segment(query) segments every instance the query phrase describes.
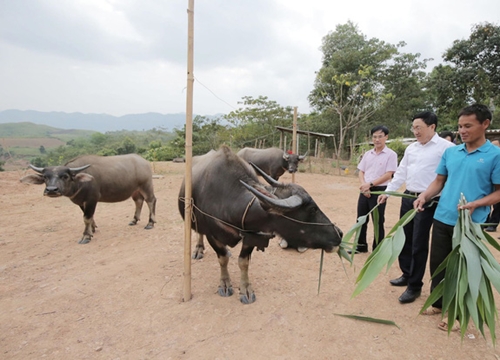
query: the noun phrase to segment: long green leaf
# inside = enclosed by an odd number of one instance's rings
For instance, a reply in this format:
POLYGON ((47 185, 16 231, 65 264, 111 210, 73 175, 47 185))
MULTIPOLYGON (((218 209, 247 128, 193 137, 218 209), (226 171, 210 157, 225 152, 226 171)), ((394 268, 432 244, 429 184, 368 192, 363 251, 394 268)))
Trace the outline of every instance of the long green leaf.
POLYGON ((479 250, 472 243, 467 237, 463 237, 461 243, 461 252, 465 257, 467 264, 467 272, 469 284, 469 289, 470 289, 473 301, 477 300, 479 293, 479 287, 482 276, 482 270, 480 261, 479 250))
POLYGON ((376 249, 380 248, 378 252, 376 257, 374 257, 367 267, 364 266, 365 270, 361 276, 361 271, 356 281, 357 285, 352 295, 353 298, 360 293, 373 282, 382 269, 387 263, 391 257, 392 247, 391 243, 386 239, 378 245, 376 249))
POLYGON ((334 315, 348 318, 358 320, 376 323, 382 324, 395 326, 399 329, 401 328, 393 321, 375 318, 353 315, 343 314, 339 314, 335 313, 334 315))
POLYGON ((320 266, 319 274, 318 285, 318 292, 317 290, 318 296, 320 292, 321 278, 323 266, 324 252, 324 250, 321 251, 320 266))
POLYGON ((375 244, 377 244, 377 246, 382 239, 379 239, 379 213, 378 208, 379 204, 378 203, 374 210, 372 214, 373 220, 373 229, 375 241, 375 244))

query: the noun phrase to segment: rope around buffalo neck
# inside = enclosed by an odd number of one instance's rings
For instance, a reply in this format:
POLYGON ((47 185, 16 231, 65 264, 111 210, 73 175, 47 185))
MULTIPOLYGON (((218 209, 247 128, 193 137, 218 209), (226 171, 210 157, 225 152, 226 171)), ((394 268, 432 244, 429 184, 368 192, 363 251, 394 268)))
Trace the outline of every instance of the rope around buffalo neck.
MULTIPOLYGON (((338 229, 334 223, 317 223, 305 222, 295 219, 294 219, 282 214, 277 214, 277 215, 287 219, 294 222, 307 225, 326 226, 333 226, 338 235, 340 236, 338 229)), ((193 208, 195 208, 204 215, 222 223, 228 226, 243 232, 253 232, 236 226, 226 222, 218 218, 203 211, 193 203, 192 204, 193 208)), ((256 197, 254 196, 247 206, 244 214, 242 218, 242 226, 247 213, 250 207, 253 203, 256 197)), ((195 225, 197 232, 197 226, 196 217, 193 211, 192 214, 192 220, 195 225)), ((179 197, 180 201, 185 202, 185 197, 179 197)))

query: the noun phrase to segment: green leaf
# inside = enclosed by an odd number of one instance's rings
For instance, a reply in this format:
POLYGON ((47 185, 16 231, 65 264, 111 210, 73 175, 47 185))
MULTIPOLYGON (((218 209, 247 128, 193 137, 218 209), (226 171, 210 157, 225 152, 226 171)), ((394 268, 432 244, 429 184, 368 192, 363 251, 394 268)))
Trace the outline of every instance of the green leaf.
POLYGON ((321 278, 323 265, 324 255, 324 250, 321 251, 320 264, 319 276, 318 283, 318 292, 317 290, 318 296, 320 292, 321 278))
POLYGON ((497 250, 500 251, 500 245, 491 235, 486 232, 483 231, 483 234, 488 243, 497 250))
POLYGON ((376 323, 382 324, 395 326, 399 329, 401 328, 393 321, 375 318, 353 315, 343 314, 339 314, 335 313, 334 315, 348 318, 358 320, 376 323))
POLYGON ((373 214, 372 212, 373 220, 373 229, 375 241, 375 242, 378 246, 379 242, 383 239, 379 239, 379 215, 378 208, 377 210, 378 204, 374 209, 373 214))
POLYGON ((378 275, 382 269, 387 263, 391 257, 392 253, 392 244, 386 239, 380 243, 375 250, 379 250, 376 252, 374 251, 369 257, 373 258, 369 263, 367 259, 368 266, 365 264, 356 281, 357 285, 352 295, 353 298, 360 293, 373 282, 373 281, 378 275))
POLYGON ((468 237, 463 237, 461 241, 461 252, 465 257, 467 264, 467 273, 468 277, 469 285, 473 301, 477 300, 479 292, 479 286, 482 276, 482 270, 480 260, 479 251, 477 247, 473 245, 471 241, 468 237))

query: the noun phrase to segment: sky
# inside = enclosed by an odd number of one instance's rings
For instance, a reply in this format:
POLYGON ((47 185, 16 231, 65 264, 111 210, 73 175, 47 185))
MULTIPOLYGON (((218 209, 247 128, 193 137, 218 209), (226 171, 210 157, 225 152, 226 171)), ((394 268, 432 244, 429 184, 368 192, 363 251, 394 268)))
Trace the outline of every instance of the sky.
MULTIPOLYGON (((93 113, 104 113, 116 116, 153 112, 165 114, 186 112, 188 41, 188 0, 0 0, 0 111, 9 109, 93 113)), ((352 21, 367 38, 377 38, 393 45, 403 41, 407 44, 401 51, 421 54, 421 59, 435 59, 428 63, 428 71, 441 62, 443 52, 457 40, 468 38, 473 25, 484 21, 500 24, 500 0, 380 0, 336 1, 314 0, 194 0, 194 74, 193 113, 200 115, 226 114, 242 107, 243 96, 265 96, 283 106, 297 106, 299 114, 311 112, 307 98, 313 87, 316 72, 321 68, 322 53, 320 49, 323 37, 335 30, 336 26, 352 21)))

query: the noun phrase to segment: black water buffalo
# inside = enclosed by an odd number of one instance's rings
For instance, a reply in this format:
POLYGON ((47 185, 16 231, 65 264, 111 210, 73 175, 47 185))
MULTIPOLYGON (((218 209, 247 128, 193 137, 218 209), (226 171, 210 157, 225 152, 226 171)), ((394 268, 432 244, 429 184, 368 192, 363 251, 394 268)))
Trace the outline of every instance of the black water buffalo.
POLYGON ((150 211, 149 220, 146 229, 154 228, 156 199, 154 193, 151 167, 148 161, 135 154, 104 157, 92 155, 82 156, 70 161, 63 166, 55 166, 43 168, 39 168, 30 164, 31 168, 38 173, 23 177, 20 182, 46 185, 44 195, 51 197, 67 196, 74 203, 80 206, 84 214, 84 221, 85 227, 80 244, 85 244, 90 241, 95 231, 96 226, 93 216, 98 202, 106 202, 111 203, 123 201, 131 197, 134 201, 136 208, 133 220, 128 225, 136 225, 140 218, 142 206, 145 199, 150 211))
POLYGON ((304 159, 306 155, 289 154, 277 148, 256 149, 252 148, 243 148, 236 154, 248 162, 252 162, 253 163, 271 177, 276 180, 287 171, 290 173, 295 173, 298 168, 298 163, 304 159))
MULTIPOLYGON (((227 246, 234 247, 242 240, 242 246, 238 261, 241 273, 240 288, 240 301, 247 304, 255 301, 255 295, 249 280, 248 271, 251 253, 255 247, 260 250, 264 250, 270 238, 277 234, 301 246, 323 249, 328 252, 336 251, 341 241, 342 233, 318 207, 312 198, 301 186, 292 183, 284 184, 276 181, 261 171, 261 175, 271 186, 261 184, 251 165, 237 156, 226 146, 222 146, 217 152, 210 154, 192 166, 192 180, 193 217, 191 225, 192 229, 206 236, 209 243, 217 254, 221 270, 220 282, 218 293, 222 296, 231 296, 233 291, 227 267, 229 259, 227 246)), ((184 182, 180 189, 178 205, 180 213, 184 218, 184 182)))

